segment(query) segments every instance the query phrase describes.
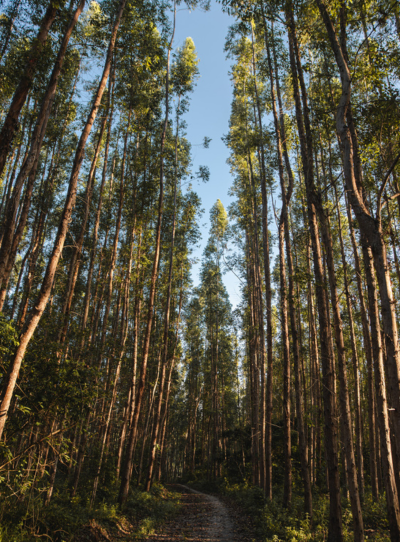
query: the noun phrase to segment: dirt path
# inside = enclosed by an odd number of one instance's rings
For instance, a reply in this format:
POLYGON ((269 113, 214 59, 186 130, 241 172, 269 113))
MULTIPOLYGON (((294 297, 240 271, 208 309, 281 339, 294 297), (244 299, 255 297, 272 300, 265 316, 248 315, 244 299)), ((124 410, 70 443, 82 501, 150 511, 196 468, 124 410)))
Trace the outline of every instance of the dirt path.
POLYGON ((174 522, 165 525, 160 533, 148 538, 146 542, 156 542, 160 541, 169 542, 175 542, 183 540, 190 542, 202 541, 207 542, 244 542, 251 539, 237 524, 234 520, 228 508, 216 497, 204 494, 182 485, 175 485, 176 489, 181 493, 182 510, 174 522))

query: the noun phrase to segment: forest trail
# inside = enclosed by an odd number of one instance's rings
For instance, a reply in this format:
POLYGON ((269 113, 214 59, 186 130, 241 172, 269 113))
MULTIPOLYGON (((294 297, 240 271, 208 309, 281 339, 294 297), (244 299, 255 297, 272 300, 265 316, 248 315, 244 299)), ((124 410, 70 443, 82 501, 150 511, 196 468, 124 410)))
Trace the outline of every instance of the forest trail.
POLYGON ((204 541, 209 542, 244 542, 248 540, 255 540, 232 518, 232 512, 217 497, 199 492, 180 484, 174 486, 181 494, 181 498, 182 510, 178 517, 172 522, 164 525, 161 531, 150 538, 146 539, 146 542, 174 542, 182 540, 190 542, 204 541))

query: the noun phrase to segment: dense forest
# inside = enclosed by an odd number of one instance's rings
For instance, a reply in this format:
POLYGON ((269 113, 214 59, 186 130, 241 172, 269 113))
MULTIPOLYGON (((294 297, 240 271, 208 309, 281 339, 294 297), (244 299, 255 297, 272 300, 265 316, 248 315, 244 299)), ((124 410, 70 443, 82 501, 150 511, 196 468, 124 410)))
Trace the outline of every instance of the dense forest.
MULTIPOLYGON (((231 63, 232 101, 229 125, 220 129, 230 154, 232 204, 226 208, 207 164, 194 171, 191 141, 187 139, 185 117, 200 74, 198 55, 192 38, 176 44, 177 9, 209 10, 208 3, 155 0, 1 0, 0 27, 0 542, 110 540, 95 533, 93 521, 129 521, 138 529, 149 507, 156 518, 175 506, 168 484, 181 481, 209 491, 228 494, 257 519, 261 540, 400 541, 400 355, 398 331, 400 278, 400 6, 397 0, 224 0, 210 11, 222 9, 233 17, 224 49, 231 63), (202 181, 219 198, 211 209, 208 234, 201 226, 203 208, 194 186, 202 181), (242 294, 234 310, 223 279, 227 273, 236 275, 242 294), (193 254, 205 234, 198 285, 193 284, 193 254)), ((121 530, 130 541, 139 534, 121 530)), ((213 144, 204 133, 204 148, 213 144)))

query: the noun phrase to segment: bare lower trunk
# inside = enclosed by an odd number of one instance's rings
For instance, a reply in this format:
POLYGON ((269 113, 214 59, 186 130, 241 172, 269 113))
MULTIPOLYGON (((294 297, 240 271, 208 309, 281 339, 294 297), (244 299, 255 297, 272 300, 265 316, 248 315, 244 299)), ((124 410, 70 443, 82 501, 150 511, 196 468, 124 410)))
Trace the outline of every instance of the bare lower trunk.
POLYGON ((364 345, 364 350, 367 362, 368 394, 368 412, 369 434, 370 464, 370 477, 372 493, 374 500, 378 498, 379 489, 378 482, 378 465, 377 448, 378 442, 376 439, 376 404, 373 371, 373 359, 368 317, 365 303, 360 260, 357 244, 352 224, 351 207, 347 204, 347 212, 350 229, 350 234, 353 250, 356 276, 363 333, 364 345))
MULTIPOLYGON (((169 62, 173 39, 175 31, 175 22, 171 40, 168 47, 168 53, 166 83, 166 95, 165 99, 166 111, 164 125, 161 140, 160 150, 161 158, 159 188, 158 214, 156 230, 156 235, 155 250, 151 277, 147 321, 144 341, 143 356, 135 403, 135 407, 125 459, 121 473, 121 482, 118 499, 118 502, 121 507, 125 505, 128 495, 131 475, 132 457, 135 442, 143 395, 146 381, 147 365, 149 353, 151 332, 153 321, 153 313, 158 272, 161 244, 161 229, 163 212, 164 192, 164 149, 168 123, 169 103, 169 62)), ((174 4, 174 22, 176 14, 176 7, 174 4)))
POLYGON ((299 76, 302 88, 303 99, 306 103, 305 87, 302 78, 301 68, 296 57, 296 36, 292 5, 288 4, 286 12, 288 25, 289 51, 298 130, 299 134, 303 169, 306 188, 308 223, 311 236, 314 265, 314 273, 316 281, 316 295, 318 308, 321 358, 323 381, 324 418, 325 422, 324 431, 329 483, 330 506, 328 540, 330 542, 341 542, 343 538, 342 515, 340 497, 340 485, 338 473, 338 446, 335 397, 334 366, 333 354, 331 347, 331 329, 329 319, 329 310, 324 286, 325 282, 317 219, 314 198, 315 193, 314 188, 313 159, 311 136, 308 117, 303 118, 303 114, 307 115, 308 105, 302 108, 298 83, 299 76), (307 128, 305 132, 305 123, 307 128))
POLYGON ((339 236, 341 251, 343 270, 343 274, 346 297, 346 302, 349 320, 350 334, 352 349, 352 357, 354 377, 355 405, 356 430, 355 434, 356 438, 358 484, 360 495, 360 499, 363 499, 364 493, 364 472, 363 457, 362 434, 362 426, 361 405, 360 390, 359 367, 358 356, 353 316, 352 302, 350 295, 347 270, 347 264, 344 247, 341 219, 341 214, 336 187, 334 184, 336 200, 336 204, 338 216, 339 236))
POLYGON ((397 452, 397 460, 400 460, 400 355, 398 341, 398 332, 396 314, 381 218, 382 195, 391 172, 400 156, 399 154, 383 180, 378 193, 376 219, 372 216, 365 202, 362 191, 362 175, 358 150, 358 144, 351 112, 351 75, 347 60, 345 33, 345 22, 341 13, 341 26, 344 27, 339 43, 331 18, 324 3, 320 0, 316 0, 322 18, 325 24, 330 44, 340 71, 342 92, 337 110, 336 121, 336 129, 341 145, 344 178, 349 199, 361 229, 372 251, 380 296, 381 314, 385 339, 388 377, 388 397, 393 413, 393 426, 397 452))
POLYGON ((373 257, 364 237, 361 238, 365 273, 367 282, 371 333, 371 339, 373 351, 375 383, 378 417, 378 423, 380 431, 381 443, 381 451, 384 476, 384 483, 386 491, 386 495, 391 541, 396 542, 400 541, 400 510, 397 486, 395 477, 393 457, 391 443, 391 434, 385 380, 385 375, 383 359, 383 353, 380 329, 377 287, 373 267, 373 257))
MULTIPOLYGON (((172 285, 176 224, 177 200, 177 185, 178 181, 177 174, 178 148, 179 124, 179 116, 177 113, 177 123, 175 141, 175 165, 173 207, 173 213, 169 265, 167 295, 164 319, 163 345, 161 371, 159 390, 158 402, 155 413, 152 437, 150 448, 150 457, 145 491, 149 491, 151 486, 156 457, 156 447, 159 434, 161 413, 164 396, 165 383, 167 366, 168 348, 168 341, 170 322, 170 312, 172 285)), ((179 98, 177 109, 179 111, 180 97, 179 98)))
POLYGON ((280 289, 281 321, 281 337, 283 352, 283 403, 284 425, 284 461, 285 465, 284 472, 284 490, 283 503, 285 507, 290 508, 291 504, 292 490, 291 446, 290 400, 290 353, 287 302, 287 294, 286 265, 284 253, 284 220, 281 215, 279 226, 279 248, 280 270, 280 289))
POLYGON ((270 245, 268 227, 268 201, 266 185, 266 178, 265 155, 262 130, 262 118, 261 107, 257 83, 254 46, 253 43, 253 59, 254 85, 256 100, 256 120, 258 136, 259 139, 258 144, 261 179, 262 209, 262 232, 264 267, 266 311, 267 372, 266 389, 261 389, 261 395, 263 426, 262 431, 265 432, 265 446, 262 445, 262 450, 263 457, 261 458, 262 472, 262 479, 261 484, 268 499, 272 499, 272 434, 271 430, 272 416, 272 393, 273 371, 272 330, 272 300, 270 266, 270 245))
MULTIPOLYGON (((99 156, 104 132, 108 116, 108 110, 103 119, 100 130, 98 141, 92 162, 85 191, 85 205, 81 222, 80 232, 75 244, 69 268, 66 291, 64 295, 64 301, 61 312, 62 316, 62 325, 59 332, 58 341, 62 344, 65 340, 68 327, 69 314, 71 309, 72 302, 81 262, 82 256, 82 250, 90 211, 95 179, 97 161, 99 156)), ((127 143, 127 139, 130 121, 130 113, 125 138, 121 177, 121 189, 123 192, 123 188, 127 143)))

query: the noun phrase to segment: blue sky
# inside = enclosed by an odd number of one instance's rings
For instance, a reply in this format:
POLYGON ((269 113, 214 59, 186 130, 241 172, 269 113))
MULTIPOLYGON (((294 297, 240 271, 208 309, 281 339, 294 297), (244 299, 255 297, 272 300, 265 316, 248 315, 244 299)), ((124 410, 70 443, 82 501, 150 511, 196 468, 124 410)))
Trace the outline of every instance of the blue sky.
MULTIPOLYGON (((221 6, 213 0, 211 10, 207 12, 196 10, 192 12, 178 8, 176 32, 174 43, 175 48, 182 45, 187 37, 191 37, 194 41, 199 59, 200 78, 192 95, 189 112, 185 116, 188 140, 192 143, 193 170, 197 171, 200 165, 208 165, 210 172, 210 179, 208 183, 195 183, 193 187, 199 195, 205 212, 201 221, 202 240, 200 248, 195 250, 194 257, 200 259, 208 237, 209 225, 209 211, 218 198, 226 208, 232 200, 227 194, 232 181, 227 160, 229 153, 227 148, 220 138, 227 134, 232 96, 232 88, 229 76, 231 61, 226 59, 224 48, 225 39, 229 26, 234 22, 234 18, 222 12, 221 6), (201 144, 205 136, 212 139, 208 149, 204 149, 201 144)), ((226 273, 224 279, 233 307, 240 301, 239 282, 232 273, 226 273)), ((199 281, 198 276, 200 263, 193 266, 193 281, 196 286, 199 281)))

